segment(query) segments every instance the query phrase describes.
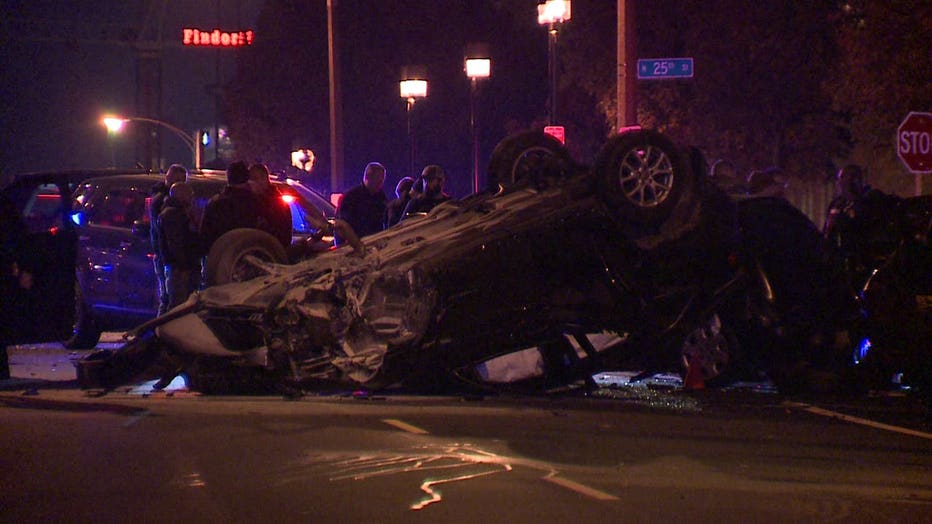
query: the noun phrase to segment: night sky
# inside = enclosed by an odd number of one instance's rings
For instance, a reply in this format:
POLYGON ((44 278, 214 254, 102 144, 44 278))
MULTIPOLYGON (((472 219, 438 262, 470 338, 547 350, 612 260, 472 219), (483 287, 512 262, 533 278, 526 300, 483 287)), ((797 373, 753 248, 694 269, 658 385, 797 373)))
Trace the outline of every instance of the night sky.
MULTIPOLYGON (((100 118, 108 112, 130 115, 136 112, 135 55, 132 47, 121 42, 144 25, 149 2, 137 0, 0 0, 0 76, 3 80, 0 119, 0 172, 4 174, 53 169, 109 167, 115 156, 117 167, 130 167, 134 162, 135 144, 130 132, 114 138, 112 145, 100 118)), ((199 0, 170 0, 162 23, 148 26, 162 29, 162 119, 186 130, 214 126, 214 99, 205 87, 216 82, 217 60, 219 54, 221 82, 227 82, 235 71, 232 52, 180 46, 182 27, 233 28, 252 26, 261 6, 260 0, 218 0, 199 0)), ((166 131, 162 138, 162 152, 168 163, 179 162, 191 165, 191 153, 181 141, 166 131)))
MULTIPOLYGON (((0 0, 2 46, 0 50, 0 75, 4 80, 0 117, 0 172, 4 176, 23 172, 56 169, 130 167, 137 159, 133 134, 127 131, 111 138, 100 122, 104 113, 136 114, 135 51, 126 38, 143 28, 150 1, 136 0, 0 0)), ((495 0, 444 3, 455 8, 453 12, 433 0, 382 2, 379 8, 413 13, 409 23, 380 28, 377 9, 357 9, 359 2, 341 2, 342 16, 354 22, 341 37, 347 49, 341 52, 344 69, 365 72, 369 66, 363 61, 371 56, 384 62, 394 49, 408 49, 403 60, 426 62, 432 78, 430 100, 420 106, 419 161, 441 163, 453 177, 452 193, 459 197, 470 191, 471 147, 468 125, 468 83, 462 71, 462 50, 471 30, 493 45, 493 77, 483 88, 479 120, 483 122, 481 163, 483 168, 492 148, 514 122, 520 127, 546 115, 546 32, 536 24, 535 0, 526 0, 528 15, 522 26, 506 33, 495 27, 489 7, 495 0), (366 40, 376 47, 368 51, 360 47, 366 40)), ((160 118, 186 130, 214 128, 216 106, 207 86, 215 83, 218 58, 222 85, 235 78, 235 51, 180 46, 182 27, 234 29, 256 28, 263 0, 168 0, 163 22, 149 22, 147 39, 157 27, 162 31, 162 98, 160 118)), ((355 184, 365 162, 378 159, 389 165, 389 190, 407 168, 404 103, 399 97, 394 63, 390 79, 366 83, 353 74, 344 74, 345 186, 355 184)), ((191 166, 191 152, 172 133, 162 131, 164 166, 177 161, 191 166)), ((326 0, 319 0, 320 13, 309 13, 309 26, 326 27, 326 0)), ((317 144, 321 154, 328 154, 326 144, 317 144)), ((326 33, 316 35, 326 41, 326 33)))

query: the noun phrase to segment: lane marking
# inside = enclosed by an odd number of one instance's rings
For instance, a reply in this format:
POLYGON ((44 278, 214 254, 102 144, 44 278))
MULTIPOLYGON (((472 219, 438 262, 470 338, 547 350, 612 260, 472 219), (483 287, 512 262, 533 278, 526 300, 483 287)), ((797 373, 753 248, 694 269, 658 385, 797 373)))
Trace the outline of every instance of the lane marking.
POLYGON ((556 476, 557 474, 553 473, 544 477, 542 479, 557 485, 571 490, 594 499, 606 501, 618 500, 618 497, 574 481, 556 476))
POLYGON ((382 422, 394 427, 413 434, 429 434, 428 431, 413 425, 407 423, 397 419, 382 419, 382 422))
POLYGON ((932 434, 920 431, 882 423, 829 410, 809 405, 809 404, 785 401, 783 405, 800 409, 815 414, 844 421, 867 426, 879 429, 932 440, 932 434))

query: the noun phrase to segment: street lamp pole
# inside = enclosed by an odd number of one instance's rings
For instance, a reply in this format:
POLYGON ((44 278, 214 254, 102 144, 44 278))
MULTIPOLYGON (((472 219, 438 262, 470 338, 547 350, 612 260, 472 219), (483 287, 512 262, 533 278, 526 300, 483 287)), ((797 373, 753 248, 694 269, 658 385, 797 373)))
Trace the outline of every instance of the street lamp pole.
POLYGON ((338 0, 327 0, 328 35, 328 52, 330 131, 330 192, 338 192, 343 184, 344 172, 344 157, 342 111, 342 95, 339 54, 338 49, 339 41, 336 20, 338 8, 338 0))
POLYGON ((478 83, 480 79, 489 78, 491 73, 491 63, 487 44, 473 43, 467 46, 465 65, 466 76, 471 80, 470 93, 470 123, 473 145, 472 155, 473 171, 472 184, 474 193, 479 193, 479 133, 477 121, 478 91, 478 83))
POLYGON ((538 4, 538 23, 548 27, 548 54, 549 62, 548 66, 550 81, 550 105, 549 124, 555 125, 557 120, 557 46, 558 24, 562 23, 571 19, 571 0, 546 0, 545 2, 538 4))
POLYGON ((472 139, 472 160, 473 168, 472 185, 473 193, 479 193, 479 143, 478 126, 476 122, 476 117, 478 93, 478 82, 476 78, 472 78, 470 90, 470 123, 472 139))
POLYGON ((556 46, 557 38, 557 31, 553 24, 551 24, 548 33, 548 66, 550 81, 550 86, 551 96, 550 100, 551 104, 549 115, 549 123, 554 126, 557 121, 557 93, 558 89, 557 78, 557 50, 556 46))
POLYGON ((402 68, 402 78, 399 84, 399 90, 401 98, 405 99, 406 103, 407 129, 409 144, 409 169, 408 176, 414 176, 415 170, 416 142, 413 129, 412 120, 412 110, 417 99, 426 97, 428 84, 426 79, 425 68, 422 66, 407 66, 402 68))
POLYGON ((199 141, 199 132, 195 132, 193 136, 188 134, 179 128, 171 124, 161 120, 145 117, 117 117, 109 116, 103 118, 103 124, 112 132, 118 132, 126 122, 136 121, 150 123, 162 126, 171 131, 180 138, 181 138, 192 152, 194 157, 194 169, 201 169, 201 149, 199 141))

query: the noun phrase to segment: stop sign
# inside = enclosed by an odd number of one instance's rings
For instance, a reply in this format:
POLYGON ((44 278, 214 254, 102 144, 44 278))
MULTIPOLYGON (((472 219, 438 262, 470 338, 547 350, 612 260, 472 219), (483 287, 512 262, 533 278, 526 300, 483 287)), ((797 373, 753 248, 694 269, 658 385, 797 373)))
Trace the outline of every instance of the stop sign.
POLYGON ((925 173, 932 172, 932 113, 910 112, 897 129, 897 154, 901 160, 912 173, 925 173))

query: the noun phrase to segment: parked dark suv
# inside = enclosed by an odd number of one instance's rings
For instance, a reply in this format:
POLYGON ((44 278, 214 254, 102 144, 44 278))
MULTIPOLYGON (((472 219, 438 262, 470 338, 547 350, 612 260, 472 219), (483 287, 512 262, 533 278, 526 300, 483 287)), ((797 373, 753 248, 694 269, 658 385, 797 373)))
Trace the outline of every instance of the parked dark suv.
MULTIPOLYGON (((158 308, 157 286, 152 264, 153 252, 149 235, 149 209, 151 187, 164 180, 163 174, 142 172, 108 172, 85 178, 75 184, 72 219, 77 226, 78 238, 75 335, 64 344, 72 348, 90 348, 95 346, 102 330, 129 328, 154 316, 158 308)), ((297 181, 286 179, 273 181, 291 207, 295 237, 311 237, 317 232, 308 221, 308 215, 318 210, 329 218, 334 216, 334 207, 323 197, 297 181)), ((222 190, 226 183, 225 173, 218 171, 196 171, 187 177, 195 192, 195 208, 201 214, 209 198, 222 190)), ((325 238, 320 242, 332 244, 332 238, 325 238)))

